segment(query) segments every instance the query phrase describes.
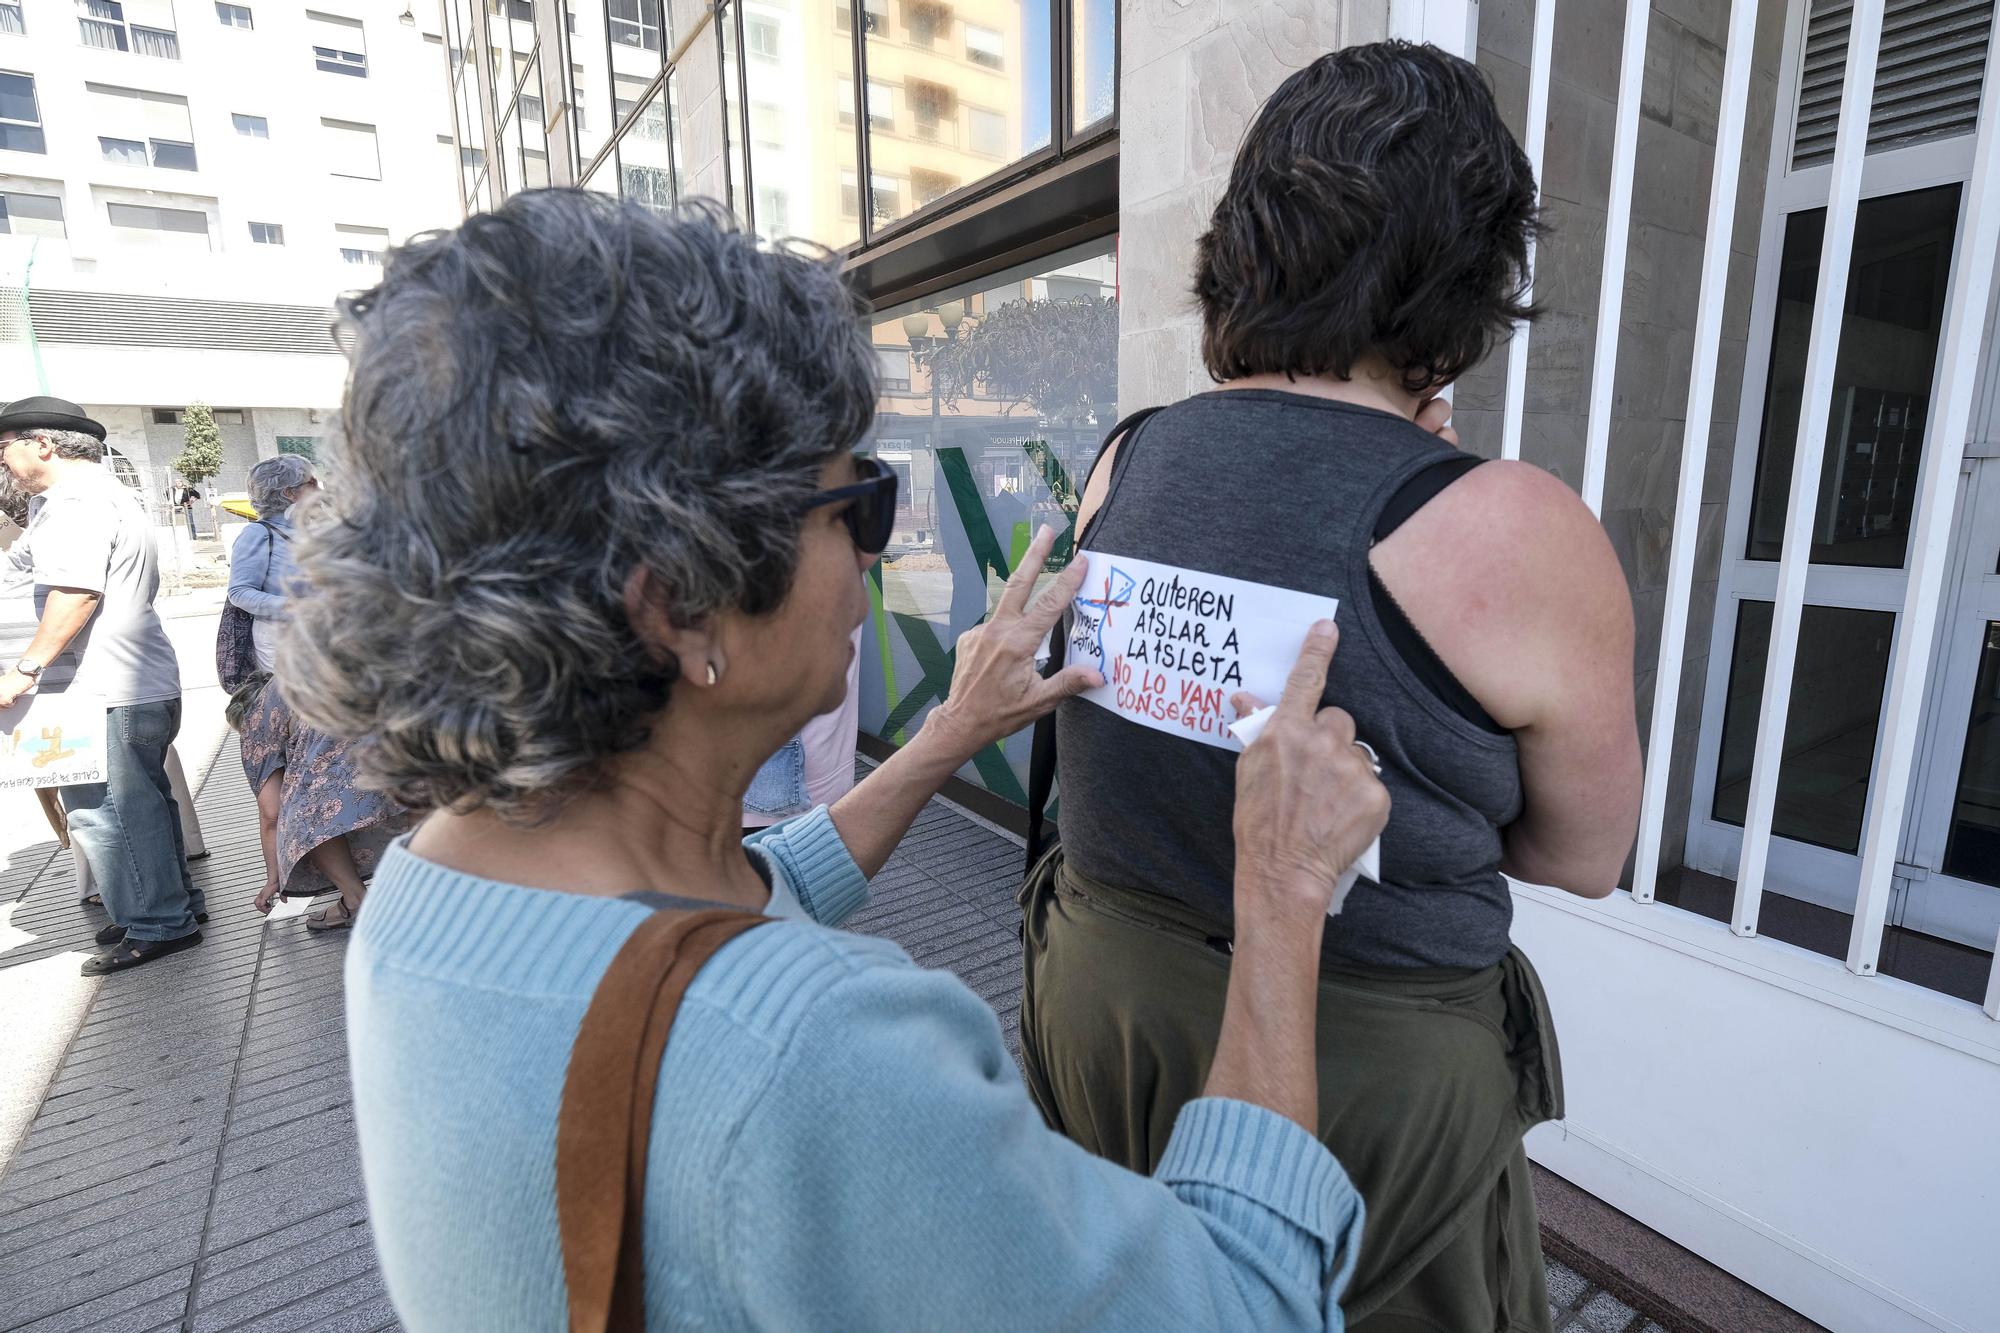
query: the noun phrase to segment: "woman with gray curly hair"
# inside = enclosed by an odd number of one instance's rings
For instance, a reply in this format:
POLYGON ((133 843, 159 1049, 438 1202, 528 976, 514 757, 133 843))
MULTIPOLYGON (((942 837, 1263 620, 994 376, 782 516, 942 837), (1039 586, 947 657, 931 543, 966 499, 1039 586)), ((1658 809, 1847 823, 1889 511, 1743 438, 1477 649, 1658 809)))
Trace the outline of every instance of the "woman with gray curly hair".
POLYGON ((286 453, 258 462, 249 474, 249 492, 259 518, 238 538, 232 552, 229 601, 251 615, 258 672, 232 696, 227 717, 241 735, 241 757, 250 788, 256 796, 266 877, 253 906, 267 915, 278 898, 338 893, 338 899, 306 917, 308 930, 325 931, 351 928, 366 892, 365 882, 390 840, 407 826, 404 812, 388 795, 360 787, 352 746, 297 721, 273 672, 278 629, 289 612, 296 569, 293 555, 294 509, 319 494, 313 461, 301 455, 286 453))
POLYGON ((303 521, 300 596, 278 654, 304 719, 357 742, 365 780, 433 813, 386 855, 347 958, 348 1035, 370 1219, 391 1297, 408 1329, 1045 1327, 1339 1329, 1338 1295, 1362 1225, 1360 1201, 1314 1134, 1311 1005, 1321 918, 1338 874, 1383 823, 1384 798, 1337 710, 1315 711, 1334 641, 1330 624, 1312 636, 1278 718, 1243 760, 1237 966, 1212 1077, 1151 1178, 1091 1157, 1042 1125, 988 1008, 949 973, 922 971, 894 944, 836 930, 939 784, 981 749, 1100 678, 1082 666, 1042 680, 1035 651, 1084 577, 1080 561, 1033 597, 1054 533, 1037 536, 985 625, 958 638, 952 690, 910 743, 837 803, 742 841, 740 803, 759 764, 841 695, 871 566, 893 522, 893 473, 853 451, 872 420, 877 368, 859 308, 827 259, 760 245, 710 209, 663 217, 591 193, 537 190, 390 254, 380 286, 342 305, 352 346, 340 493, 303 521))
POLYGON ((258 669, 269 673, 274 667, 278 626, 286 613, 288 587, 294 574, 292 506, 319 488, 312 461, 298 454, 283 453, 255 464, 248 477, 250 501, 258 516, 237 538, 231 549, 228 602, 253 617, 252 631, 258 669))

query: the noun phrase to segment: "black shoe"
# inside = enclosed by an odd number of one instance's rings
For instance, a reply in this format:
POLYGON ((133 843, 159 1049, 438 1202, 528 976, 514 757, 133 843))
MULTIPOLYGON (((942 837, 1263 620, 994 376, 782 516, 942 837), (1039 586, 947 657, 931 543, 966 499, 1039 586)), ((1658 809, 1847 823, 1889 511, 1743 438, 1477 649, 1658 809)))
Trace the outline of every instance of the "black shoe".
POLYGON ((204 938, 199 930, 174 940, 122 943, 88 959, 82 964, 81 973, 86 976, 99 976, 137 966, 200 944, 204 938))

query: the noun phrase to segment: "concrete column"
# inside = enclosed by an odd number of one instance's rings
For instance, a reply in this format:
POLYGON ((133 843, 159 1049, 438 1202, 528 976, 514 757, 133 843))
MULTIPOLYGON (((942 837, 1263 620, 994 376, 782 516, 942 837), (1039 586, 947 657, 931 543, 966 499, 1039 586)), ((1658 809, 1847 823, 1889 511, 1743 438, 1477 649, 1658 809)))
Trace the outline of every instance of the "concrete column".
POLYGON ((1121 9, 1120 312, 1120 410, 1173 401, 1209 385, 1199 354, 1199 324, 1190 293, 1194 248, 1230 170, 1236 146, 1261 103, 1285 77, 1330 50, 1387 36, 1389 0, 1126 0, 1121 9))

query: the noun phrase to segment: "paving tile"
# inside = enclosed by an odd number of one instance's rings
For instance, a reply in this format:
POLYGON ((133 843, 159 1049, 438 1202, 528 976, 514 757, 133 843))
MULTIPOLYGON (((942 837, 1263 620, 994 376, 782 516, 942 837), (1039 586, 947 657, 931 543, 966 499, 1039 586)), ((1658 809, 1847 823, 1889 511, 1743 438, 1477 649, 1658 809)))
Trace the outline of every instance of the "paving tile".
POLYGON ((1599 1292, 1578 1314, 1579 1325, 1596 1333, 1625 1333, 1635 1320, 1636 1311, 1606 1292, 1599 1292))
POLYGON ((196 1306, 188 1333, 216 1333, 239 1327, 266 1329, 305 1327, 321 1314, 330 1313, 381 1294, 372 1241, 365 1235, 345 1248, 308 1258, 306 1253, 278 1255, 256 1268, 263 1281, 237 1283, 212 1299, 206 1282, 196 1291, 196 1306))
POLYGON ((194 1266, 190 1263, 99 1295, 68 1301, 63 1307, 33 1318, 11 1302, 0 1303, 0 1325, 15 1333, 144 1333, 164 1322, 176 1322, 183 1313, 194 1266))
POLYGON ((1577 1308, 1591 1289, 1590 1284, 1581 1276, 1555 1260, 1545 1260, 1546 1284, 1550 1300, 1558 1309, 1569 1310, 1577 1308))

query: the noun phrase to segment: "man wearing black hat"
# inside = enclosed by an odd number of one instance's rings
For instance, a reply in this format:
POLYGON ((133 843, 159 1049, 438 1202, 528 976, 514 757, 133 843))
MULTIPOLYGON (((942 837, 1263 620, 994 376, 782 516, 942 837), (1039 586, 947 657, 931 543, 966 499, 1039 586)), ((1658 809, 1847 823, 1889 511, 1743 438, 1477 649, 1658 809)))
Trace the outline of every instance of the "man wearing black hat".
POLYGON ((26 532, 6 554, 16 569, 32 574, 39 625, 26 654, 14 664, 0 664, 0 709, 40 685, 105 699, 106 782, 60 788, 72 840, 82 847, 113 923, 97 936, 105 949, 82 965, 86 976, 122 970, 201 943, 205 906, 188 873, 178 813, 165 769, 166 753, 181 725, 181 692, 177 660, 153 604, 160 583, 153 529, 136 495, 102 465, 105 428, 66 400, 37 396, 0 407, 0 465, 32 497, 26 532))

